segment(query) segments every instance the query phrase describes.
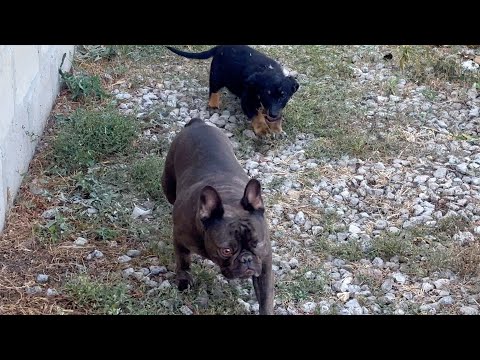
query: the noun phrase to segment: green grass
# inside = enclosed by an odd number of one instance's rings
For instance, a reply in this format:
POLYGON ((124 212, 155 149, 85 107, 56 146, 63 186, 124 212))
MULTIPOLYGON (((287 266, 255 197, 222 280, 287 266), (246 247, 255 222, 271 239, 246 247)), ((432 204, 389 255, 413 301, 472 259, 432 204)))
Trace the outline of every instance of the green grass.
POLYGON ((400 55, 396 57, 401 59, 400 69, 403 63, 403 69, 408 79, 419 84, 423 84, 428 85, 435 81, 436 83, 440 80, 451 82, 458 82, 470 87, 474 83, 480 80, 480 73, 463 69, 461 63, 461 59, 454 50, 447 53, 438 48, 430 46, 402 46, 399 50, 400 55))
POLYGON ((40 243, 44 245, 51 244, 56 244, 64 240, 71 234, 74 229, 71 223, 61 214, 57 213, 54 219, 48 220, 46 223, 42 224, 41 223, 37 224, 33 227, 33 233, 40 243))
POLYGON ((285 280, 277 280, 275 285, 276 287, 276 297, 284 301, 303 301, 316 298, 324 293, 324 287, 327 283, 325 276, 320 272, 313 270, 311 271, 316 275, 314 279, 310 278, 308 280, 305 276, 306 270, 305 271, 291 279, 285 280))
POLYGON ((437 237, 441 242, 445 243, 452 239, 454 235, 460 231, 466 231, 472 225, 471 221, 461 216, 452 216, 448 217, 444 217, 438 221, 434 232, 437 237))
POLYGON ((125 154, 131 149, 133 140, 136 134, 136 126, 132 117, 120 115, 116 109, 107 108, 100 110, 91 110, 79 109, 71 115, 72 116, 61 124, 58 135, 54 142, 53 151, 53 155, 55 166, 57 171, 63 173, 70 173, 79 169, 84 169, 115 154, 125 154))
POLYGON ((352 87, 352 70, 342 47, 326 46, 315 46, 297 47, 293 46, 291 50, 279 49, 274 48, 267 51, 298 71, 307 75, 308 80, 301 82, 299 90, 289 102, 285 110, 285 116, 284 129, 289 136, 293 136, 300 132, 313 134, 317 139, 307 148, 306 156, 313 158, 335 158, 347 155, 358 157, 365 157, 373 153, 388 153, 396 150, 397 137, 392 134, 385 135, 379 134, 374 123, 365 126, 369 123, 359 105, 362 94, 361 90, 352 87))
POLYGON ((182 314, 180 307, 187 306, 196 314, 216 314, 225 315, 240 314, 245 313, 236 299, 240 296, 235 289, 228 284, 220 284, 216 278, 215 270, 204 268, 194 264, 192 268, 192 273, 195 283, 194 287, 182 292, 177 290, 173 279, 169 280, 171 287, 163 289, 158 289, 152 292, 144 285, 135 285, 136 291, 135 297, 128 288, 129 280, 121 279, 117 276, 110 279, 92 278, 84 274, 73 277, 65 284, 64 289, 66 294, 78 308, 86 310, 90 314, 123 315, 129 315, 182 314), (199 301, 202 297, 208 299, 206 304, 199 301))
POLYGON ((97 61, 103 59, 109 60, 116 56, 117 56, 117 50, 115 49, 115 45, 77 45, 75 51, 75 57, 82 60, 89 61, 97 61))
POLYGON ((461 274, 468 275, 480 273, 480 246, 472 245, 465 247, 452 244, 451 240, 458 231, 465 231, 471 227, 471 223, 462 217, 452 217, 441 219, 435 227, 417 226, 400 232, 396 234, 386 233, 373 238, 366 250, 356 241, 349 240, 339 243, 328 240, 327 235, 338 231, 335 219, 327 220, 323 225, 325 230, 315 238, 314 248, 318 254, 329 255, 353 262, 366 258, 373 260, 376 256, 388 261, 397 255, 407 266, 406 272, 413 275, 426 276, 432 272, 449 269, 461 274))
POLYGON ((474 274, 480 271, 480 252, 474 245, 465 252, 465 248, 451 243, 454 234, 460 231, 466 230, 471 224, 466 219, 459 217, 443 218, 435 227, 429 227, 419 226, 403 231, 397 234, 386 234, 372 239, 371 247, 368 252, 368 256, 372 259, 377 256, 385 260, 387 260, 394 256, 402 257, 408 266, 408 272, 415 275, 426 276, 435 271, 450 269, 459 273, 468 274, 474 274))
POLYGON ((66 86, 70 92, 72 101, 83 100, 89 97, 96 99, 101 99, 107 97, 107 95, 103 89, 100 78, 97 76, 79 72, 80 73, 74 73, 73 64, 71 72, 67 73, 63 72, 61 68, 65 59, 66 54, 64 54, 58 71, 60 75, 66 86))
POLYGON ((300 80, 300 86, 298 91, 290 100, 285 110, 284 130, 290 135, 294 135, 300 132, 313 134, 317 136, 336 139, 338 135, 332 129, 339 128, 339 134, 343 133, 343 128, 351 127, 350 123, 361 115, 353 104, 360 94, 351 87, 351 78, 353 73, 348 62, 344 57, 342 47, 328 46, 272 46, 265 49, 260 49, 280 62, 297 71, 306 75, 308 79, 306 82, 300 80))
POLYGON ((95 99, 101 99, 107 97, 107 95, 102 88, 101 81, 98 76, 93 75, 93 76, 81 73, 77 74, 69 74, 63 73, 62 77, 71 95, 72 101, 84 100, 89 97, 95 99))
POLYGON ((138 191, 146 196, 148 196, 155 200, 162 200, 164 197, 161 182, 164 164, 164 159, 157 156, 148 156, 148 157, 140 161, 134 165, 131 171, 131 180, 138 191))
POLYGON ((123 313, 132 306, 133 300, 130 295, 126 284, 122 282, 113 284, 105 283, 99 280, 94 280, 85 275, 79 275, 66 283, 65 288, 66 293, 73 298, 76 304, 83 308, 88 308, 94 314, 118 315, 123 313))
POLYGON ((410 256, 414 252, 415 248, 413 242, 412 232, 403 232, 398 234, 385 234, 381 236, 376 237, 372 239, 371 247, 369 253, 371 258, 379 257, 387 260, 394 256, 410 256))

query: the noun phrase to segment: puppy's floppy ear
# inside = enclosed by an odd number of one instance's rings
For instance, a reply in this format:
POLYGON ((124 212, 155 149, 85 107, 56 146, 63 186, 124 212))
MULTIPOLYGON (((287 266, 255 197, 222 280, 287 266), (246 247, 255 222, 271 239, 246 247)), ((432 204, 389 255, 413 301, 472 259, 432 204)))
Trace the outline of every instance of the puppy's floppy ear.
POLYGON ((217 191, 213 187, 209 186, 205 186, 202 190, 200 195, 199 204, 199 215, 202 222, 209 220, 218 219, 223 218, 224 210, 221 199, 217 191))
POLYGON ((246 185, 243 197, 241 200, 241 204, 244 209, 251 212, 257 210, 264 211, 264 205, 263 200, 261 196, 261 185, 259 181, 255 179, 251 179, 246 185))
POLYGON ((248 88, 252 88, 256 87, 259 77, 258 73, 255 73, 251 75, 246 79, 246 84, 248 88))
POLYGON ((292 94, 296 92, 298 90, 299 86, 299 84, 295 78, 291 76, 288 76, 288 78, 290 82, 291 86, 292 94))

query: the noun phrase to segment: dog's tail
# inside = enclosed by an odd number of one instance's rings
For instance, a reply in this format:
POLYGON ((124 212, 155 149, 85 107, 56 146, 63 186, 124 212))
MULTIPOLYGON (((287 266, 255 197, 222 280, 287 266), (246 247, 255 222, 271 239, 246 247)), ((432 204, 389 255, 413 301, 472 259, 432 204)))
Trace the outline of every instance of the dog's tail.
POLYGON ((214 47, 211 49, 203 52, 197 53, 185 52, 169 46, 166 46, 166 48, 178 55, 188 58, 193 59, 207 59, 212 57, 216 54, 218 47, 218 46, 214 47))

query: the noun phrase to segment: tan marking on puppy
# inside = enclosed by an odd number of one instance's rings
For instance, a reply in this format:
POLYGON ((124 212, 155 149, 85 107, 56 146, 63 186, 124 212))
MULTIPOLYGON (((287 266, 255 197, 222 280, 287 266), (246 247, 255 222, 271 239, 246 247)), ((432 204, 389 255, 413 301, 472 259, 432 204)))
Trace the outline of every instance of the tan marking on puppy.
POLYGON ((271 122, 267 120, 266 123, 268 125, 270 132, 278 134, 283 133, 282 122, 283 119, 281 117, 280 119, 273 122, 271 122))
POLYGON ((208 101, 208 106, 212 108, 220 108, 220 93, 216 92, 218 93, 212 93, 210 96, 209 103, 208 101))
POLYGON ((252 124, 254 132, 257 136, 263 136, 267 135, 270 131, 268 125, 267 125, 265 117, 262 110, 260 108, 257 113, 252 119, 252 124))

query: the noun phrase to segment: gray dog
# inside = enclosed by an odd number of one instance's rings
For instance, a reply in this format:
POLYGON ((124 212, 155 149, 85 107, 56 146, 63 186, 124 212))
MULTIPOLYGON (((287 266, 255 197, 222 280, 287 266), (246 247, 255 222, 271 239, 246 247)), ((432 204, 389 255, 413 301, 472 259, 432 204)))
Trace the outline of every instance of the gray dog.
POLYGON ((261 194, 261 186, 258 180, 249 178, 236 159, 230 141, 219 129, 207 125, 199 118, 191 120, 174 139, 167 155, 162 180, 163 193, 173 206, 173 236, 176 261, 176 272, 178 289, 183 290, 194 283, 189 271, 191 262, 190 256, 192 252, 211 260, 219 266, 223 275, 228 279, 252 277, 254 288, 259 304, 260 314, 273 314, 273 293, 272 254, 268 228, 264 215, 264 206, 261 194))

